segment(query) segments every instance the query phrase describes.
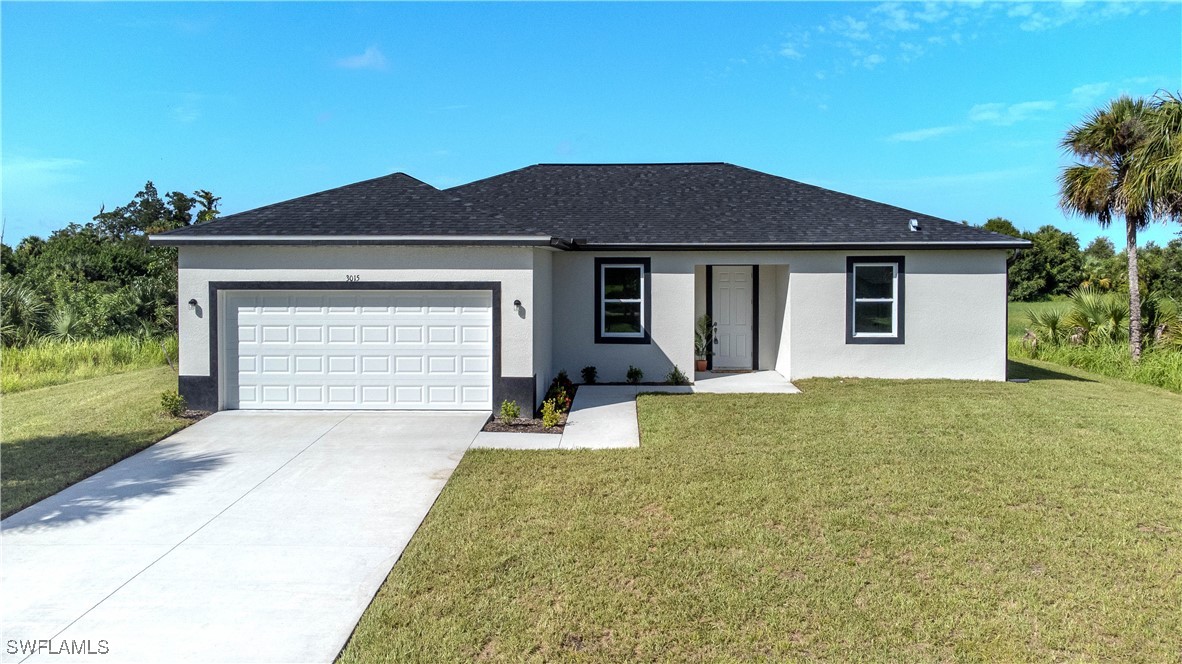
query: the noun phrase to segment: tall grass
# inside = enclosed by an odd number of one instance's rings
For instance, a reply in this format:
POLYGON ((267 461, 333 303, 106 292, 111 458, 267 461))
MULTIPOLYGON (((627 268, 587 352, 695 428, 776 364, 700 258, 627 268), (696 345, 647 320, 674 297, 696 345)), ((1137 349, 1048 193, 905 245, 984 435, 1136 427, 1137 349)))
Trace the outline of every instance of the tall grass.
POLYGON ((175 365, 178 345, 176 335, 161 339, 126 336, 66 341, 42 340, 24 347, 7 347, 0 350, 0 392, 11 393, 166 364, 165 352, 175 365))
POLYGON ((1165 348, 1146 350, 1137 364, 1132 361, 1126 343, 1108 343, 1096 345, 1040 344, 1033 348, 1022 340, 1010 338, 1009 343, 1009 357, 1014 358, 1029 358, 1071 366, 1106 376, 1164 388, 1182 394, 1182 351, 1165 348))

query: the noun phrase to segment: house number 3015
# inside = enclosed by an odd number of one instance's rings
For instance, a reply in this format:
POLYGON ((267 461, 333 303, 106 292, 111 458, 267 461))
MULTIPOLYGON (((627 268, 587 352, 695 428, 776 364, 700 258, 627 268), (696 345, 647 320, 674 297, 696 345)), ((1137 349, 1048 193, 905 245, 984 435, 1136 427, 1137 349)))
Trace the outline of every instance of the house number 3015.
POLYGON ((346 274, 346 282, 360 282, 360 274, 346 274))

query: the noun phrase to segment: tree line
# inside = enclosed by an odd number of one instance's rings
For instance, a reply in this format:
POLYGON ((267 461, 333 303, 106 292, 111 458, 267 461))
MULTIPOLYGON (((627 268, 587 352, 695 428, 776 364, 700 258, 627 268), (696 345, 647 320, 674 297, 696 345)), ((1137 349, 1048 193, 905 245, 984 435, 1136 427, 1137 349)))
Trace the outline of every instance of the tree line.
POLYGON ((103 209, 86 224, 72 223, 44 238, 30 235, 14 248, 0 243, 0 337, 5 345, 26 345, 42 338, 71 340, 119 335, 160 336, 174 333, 176 324, 177 256, 176 248, 149 246, 148 235, 216 219, 220 199, 207 190, 199 190, 190 195, 175 191, 162 196, 150 180, 131 202, 109 211, 103 209))
MULTIPOLYGON (((1009 261, 1010 300, 1027 302, 1045 300, 1068 295, 1078 287, 1089 287, 1102 292, 1128 292, 1128 250, 1117 252, 1114 243, 1106 237, 1097 237, 1082 250, 1077 236, 1051 225, 1044 225, 1036 231, 1020 231, 1007 218, 995 217, 982 224, 983 229, 1029 240, 1033 246, 1013 253, 1009 261)), ((1176 238, 1161 246, 1151 242, 1137 249, 1139 264, 1138 279, 1141 292, 1160 294, 1182 302, 1182 238, 1176 238)))

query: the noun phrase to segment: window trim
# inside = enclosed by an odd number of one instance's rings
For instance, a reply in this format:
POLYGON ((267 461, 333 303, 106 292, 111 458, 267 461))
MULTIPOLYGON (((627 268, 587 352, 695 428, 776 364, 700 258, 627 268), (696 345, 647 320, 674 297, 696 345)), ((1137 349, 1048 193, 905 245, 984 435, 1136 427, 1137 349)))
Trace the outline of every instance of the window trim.
MULTIPOLYGON (((903 256, 848 256, 846 267, 847 284, 845 305, 846 311, 846 344, 905 344, 905 260, 903 256), (888 334, 880 333, 867 333, 855 334, 855 283, 854 274, 856 266, 891 266, 894 270, 894 282, 893 313, 894 331, 888 334)), ((860 301, 886 301, 883 299, 863 299, 860 301)))
MULTIPOLYGON (((594 327, 595 344, 651 344, 650 322, 651 318, 651 259, 646 257, 596 257, 594 261, 594 327), (603 327, 606 301, 603 296, 604 288, 604 267, 636 267, 641 269, 641 296, 639 300, 641 311, 641 333, 605 333, 603 327)), ((622 302, 637 302, 630 300, 612 300, 622 302)))

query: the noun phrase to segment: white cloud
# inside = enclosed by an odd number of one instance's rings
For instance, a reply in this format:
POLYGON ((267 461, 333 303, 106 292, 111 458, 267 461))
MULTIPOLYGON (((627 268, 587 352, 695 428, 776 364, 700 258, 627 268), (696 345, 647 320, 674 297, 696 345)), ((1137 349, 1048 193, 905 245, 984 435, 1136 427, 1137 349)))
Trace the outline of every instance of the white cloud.
POLYGON ((885 57, 878 53, 874 53, 854 62, 856 66, 861 66, 867 69, 873 69, 886 61, 885 57))
POLYGON ((961 128, 953 125, 947 125, 895 133, 885 139, 890 142, 919 142, 943 136, 956 131, 961 128))
POLYGON ((1052 101, 1033 101, 1013 104, 997 103, 978 104, 972 107, 969 112, 969 120, 973 122, 986 123, 1003 126, 1008 126, 1028 119, 1042 113, 1052 110, 1056 107, 1056 103, 1052 101))
POLYGON ((170 114, 173 119, 181 123, 188 124, 200 119, 202 112, 200 104, 204 97, 203 95, 196 93, 185 93, 180 96, 180 100, 175 104, 170 107, 170 114))
POLYGON ((792 59, 802 59, 805 55, 793 45, 786 43, 781 46, 779 53, 783 56, 792 59))
POLYGON ((1094 106, 1096 101, 1104 97, 1111 88, 1111 84, 1106 82, 1097 82, 1078 86, 1072 89, 1070 96, 1070 102, 1072 106, 1079 108, 1084 108, 1094 106))
POLYGON ((906 31, 918 29, 918 24, 910 20, 910 14, 901 4, 894 2, 890 2, 878 6, 872 11, 877 14, 880 14, 885 17, 882 22, 882 26, 889 31, 906 31))
POLYGON ((2 162, 3 181, 5 188, 17 189, 46 187, 75 179, 75 172, 86 163, 80 159, 55 157, 43 158, 35 158, 13 155, 3 157, 2 162))
POLYGON ((840 19, 836 19, 830 22, 830 28, 845 38, 857 41, 869 40, 868 23, 865 21, 860 21, 848 15, 840 19))
POLYGON ((382 52, 375 46, 369 46, 362 54, 350 56, 338 59, 336 63, 338 67, 348 69, 385 70, 388 66, 388 61, 382 52))

